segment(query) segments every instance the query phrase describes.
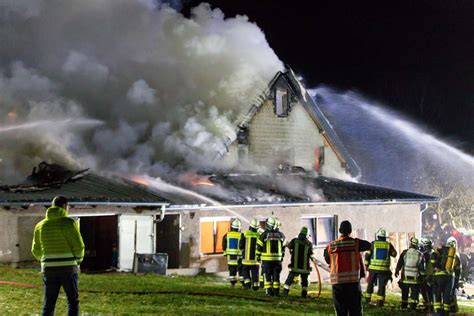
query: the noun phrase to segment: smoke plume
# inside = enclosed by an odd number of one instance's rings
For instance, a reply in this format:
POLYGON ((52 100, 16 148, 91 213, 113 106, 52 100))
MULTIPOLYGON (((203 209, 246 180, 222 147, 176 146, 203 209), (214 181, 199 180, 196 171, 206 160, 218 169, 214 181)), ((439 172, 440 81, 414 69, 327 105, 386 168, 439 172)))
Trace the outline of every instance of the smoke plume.
POLYGON ((73 167, 89 167, 113 171, 156 174, 165 169, 185 165, 189 168, 205 166, 210 163, 226 137, 233 136, 234 130, 233 123, 239 114, 247 110, 253 97, 261 91, 276 72, 282 69, 282 64, 268 44, 262 31, 244 15, 227 19, 219 9, 211 9, 208 4, 201 4, 192 10, 190 18, 185 17, 170 6, 153 1, 137 0, 120 0, 22 1, 0 0, 0 128, 0 181, 10 183, 22 178, 41 160, 66 164, 73 167))

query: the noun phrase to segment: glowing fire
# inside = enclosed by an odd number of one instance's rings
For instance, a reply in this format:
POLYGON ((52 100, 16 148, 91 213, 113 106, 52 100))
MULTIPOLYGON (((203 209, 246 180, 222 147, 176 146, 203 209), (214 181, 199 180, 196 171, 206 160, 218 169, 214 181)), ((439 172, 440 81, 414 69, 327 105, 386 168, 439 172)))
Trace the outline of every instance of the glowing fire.
POLYGON ((192 185, 197 186, 195 185, 200 185, 213 187, 216 185, 207 178, 195 178, 191 180, 192 185))
POLYGON ((9 119, 13 120, 17 118, 17 116, 18 116, 16 112, 12 111, 10 113, 9 111, 7 115, 9 119))
POLYGON ((129 177, 130 180, 138 184, 145 185, 145 186, 149 186, 150 184, 149 180, 148 180, 145 178, 138 176, 133 176, 129 177))

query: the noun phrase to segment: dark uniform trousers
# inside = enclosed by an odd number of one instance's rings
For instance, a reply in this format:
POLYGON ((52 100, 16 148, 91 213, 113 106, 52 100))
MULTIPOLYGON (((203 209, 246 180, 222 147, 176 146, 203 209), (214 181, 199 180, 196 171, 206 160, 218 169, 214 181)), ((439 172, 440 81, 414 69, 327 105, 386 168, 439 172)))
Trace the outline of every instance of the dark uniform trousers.
POLYGON ((428 278, 428 276, 422 276, 420 286, 420 291, 424 301, 425 309, 427 309, 431 310, 433 306, 434 294, 432 283, 431 285, 428 278))
POLYGON ((358 315, 362 315, 362 309, 361 302, 362 294, 361 289, 359 283, 347 283, 343 284, 334 284, 332 287, 332 292, 333 300, 337 316, 358 315))
POLYGON ((280 276, 282 269, 282 265, 281 261, 263 261, 261 265, 265 267, 264 268, 265 273, 264 278, 265 288, 267 288, 267 284, 272 284, 272 288, 277 290, 277 292, 278 292, 280 285, 280 276))
POLYGON ((403 308, 407 308, 409 303, 412 309, 415 309, 418 302, 420 284, 411 284, 407 283, 399 282, 399 284, 402 294, 402 303, 401 307, 403 308))
POLYGON ((244 281, 244 286, 245 288, 249 288, 253 287, 254 290, 257 290, 259 287, 259 266, 258 264, 256 265, 242 265, 242 270, 244 281))
POLYGON ((448 274, 444 275, 434 275, 435 289, 435 302, 434 307, 438 314, 439 315, 448 315, 449 310, 451 302, 453 290, 454 280, 453 276, 448 274))
POLYGON ((369 281, 367 287, 367 294, 371 295, 373 293, 374 289, 375 282, 377 282, 378 288, 377 295, 378 295, 377 299, 384 300, 385 296, 386 286, 391 276, 390 272, 381 272, 383 273, 372 271, 374 270, 370 270, 370 276, 369 281))
POLYGON ((285 285, 290 286, 293 282, 296 276, 300 275, 301 277, 301 284, 302 288, 307 288, 308 286, 308 279, 309 273, 301 273, 290 271, 288 276, 285 282, 285 285))

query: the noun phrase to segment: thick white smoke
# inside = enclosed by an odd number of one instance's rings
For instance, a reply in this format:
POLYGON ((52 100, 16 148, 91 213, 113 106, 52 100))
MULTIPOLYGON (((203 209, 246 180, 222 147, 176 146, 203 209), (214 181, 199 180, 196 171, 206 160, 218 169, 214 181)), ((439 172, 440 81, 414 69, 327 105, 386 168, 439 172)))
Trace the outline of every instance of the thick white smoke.
POLYGON ((276 72, 284 67, 268 44, 262 31, 244 16, 228 18, 218 9, 212 10, 208 4, 202 4, 193 9, 189 19, 171 8, 153 1, 135 0, 118 0, 22 1, 0 0, 0 181, 11 182, 22 178, 41 160, 63 163, 73 166, 89 167, 118 171, 156 173, 164 168, 173 168, 184 163, 189 167, 200 166, 210 161, 224 139, 234 133, 233 122, 241 112, 247 110, 253 97, 261 91, 276 72))

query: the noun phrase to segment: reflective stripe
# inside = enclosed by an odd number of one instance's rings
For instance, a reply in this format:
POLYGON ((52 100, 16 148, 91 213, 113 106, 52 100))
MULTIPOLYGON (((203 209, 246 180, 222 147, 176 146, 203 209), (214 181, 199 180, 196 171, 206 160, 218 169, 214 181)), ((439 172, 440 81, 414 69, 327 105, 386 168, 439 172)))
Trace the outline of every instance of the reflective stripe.
POLYGON ((244 233, 245 243, 245 250, 243 254, 242 263, 244 265, 254 265, 258 264, 257 257, 258 253, 259 253, 256 248, 258 243, 257 241, 260 234, 257 232, 251 231, 249 230, 244 233))
POLYGON ((330 255, 330 284, 353 283, 359 281, 360 273, 359 269, 360 255, 358 251, 358 240, 347 237, 342 237, 339 239, 332 242, 327 246, 328 250, 327 250, 330 255))

